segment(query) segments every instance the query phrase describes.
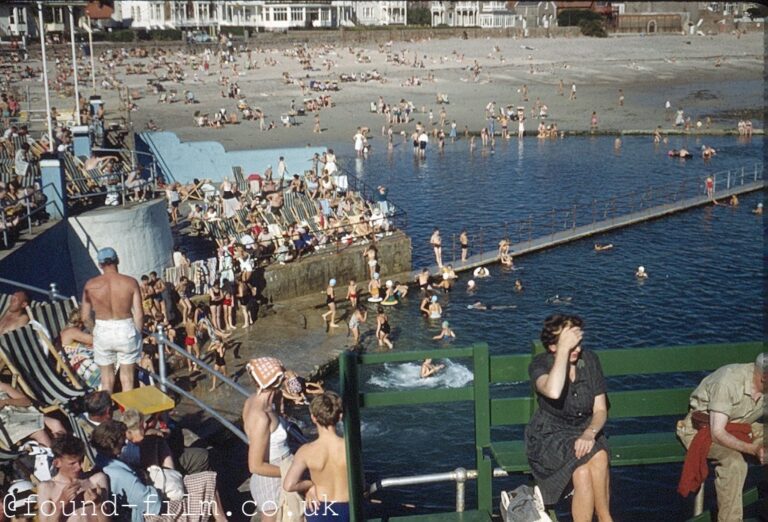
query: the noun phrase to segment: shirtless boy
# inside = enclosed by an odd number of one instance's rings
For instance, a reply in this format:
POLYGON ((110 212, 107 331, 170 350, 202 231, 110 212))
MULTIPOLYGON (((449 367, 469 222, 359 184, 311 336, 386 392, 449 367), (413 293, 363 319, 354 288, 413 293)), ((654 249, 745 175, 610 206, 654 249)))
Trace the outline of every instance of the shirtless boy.
POLYGON ((345 445, 343 439, 336 434, 336 424, 340 421, 342 413, 341 398, 334 392, 325 392, 312 400, 310 407, 311 418, 318 430, 318 439, 301 447, 297 452, 293 462, 285 477, 283 486, 286 491, 295 491, 304 493, 306 502, 305 513, 307 522, 320 522, 325 521, 346 522, 350 520, 349 507, 349 497, 345 445), (302 478, 308 468, 311 479, 307 480, 302 478))
POLYGON ((81 310, 81 319, 93 332, 94 360, 101 370, 101 389, 112 393, 114 386, 114 363, 119 363, 120 380, 123 392, 134 388, 135 365, 139 361, 141 353, 141 332, 144 318, 141 293, 138 282, 133 278, 118 273, 118 256, 114 249, 108 247, 98 250, 97 260, 103 274, 90 279, 84 287, 81 310))
POLYGON ((17 291, 12 294, 10 300, 9 307, 5 313, 0 318, 0 334, 8 332, 17 328, 23 327, 29 323, 29 318, 26 312, 26 307, 29 301, 27 294, 23 291, 17 291))
POLYGON ((92 521, 105 522, 110 520, 110 509, 101 504, 106 500, 109 490, 108 477, 103 473, 97 473, 87 476, 83 473, 82 468, 85 451, 84 442, 70 434, 66 434, 55 439, 52 448, 54 456, 53 464, 59 471, 52 480, 42 482, 38 487, 38 506, 40 506, 39 518, 41 522, 59 522, 92 521))

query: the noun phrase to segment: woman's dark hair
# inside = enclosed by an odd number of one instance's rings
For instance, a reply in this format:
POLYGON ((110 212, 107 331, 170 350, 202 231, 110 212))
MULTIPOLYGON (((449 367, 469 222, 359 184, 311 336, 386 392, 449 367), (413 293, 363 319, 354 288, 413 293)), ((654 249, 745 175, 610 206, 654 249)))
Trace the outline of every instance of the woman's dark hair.
POLYGON ((557 344, 560 334, 564 328, 573 326, 581 328, 583 324, 583 320, 578 315, 565 315, 555 314, 549 316, 544 320, 544 324, 540 336, 541 341, 545 348, 557 344))
POLYGON ((377 313, 381 314, 384 313, 384 307, 380 305, 377 308, 377 313))
POLYGON ((91 436, 91 442, 96 450, 107 455, 115 456, 125 441, 126 429, 126 425, 120 421, 109 420, 98 425, 94 430, 91 436))
POLYGON ((85 454, 85 449, 84 442, 80 439, 71 434, 67 433, 55 438, 54 439, 51 449, 55 458, 59 458, 65 456, 73 456, 81 459, 85 454))

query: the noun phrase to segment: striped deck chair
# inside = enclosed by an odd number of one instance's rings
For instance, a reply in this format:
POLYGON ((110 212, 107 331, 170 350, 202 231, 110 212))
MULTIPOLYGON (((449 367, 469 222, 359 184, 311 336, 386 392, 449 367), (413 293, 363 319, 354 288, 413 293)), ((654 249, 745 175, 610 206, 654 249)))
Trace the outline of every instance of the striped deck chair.
POLYGON ((15 155, 15 152, 22 148, 23 143, 27 142, 26 141, 26 137, 18 135, 13 135, 15 136, 11 136, 11 142, 13 146, 13 151, 15 155))
MULTIPOLYGON (((84 396, 86 392, 77 379, 70 373, 71 382, 65 376, 56 372, 54 362, 45 352, 43 344, 30 324, 20 328, 15 329, 0 336, 0 355, 12 373, 22 390, 32 399, 33 403, 43 411, 49 411, 68 404, 73 400, 84 396)), ((48 353, 53 355, 54 359, 60 356, 56 350, 49 346, 48 353)), ((69 368, 62 360, 62 367, 69 368)))
POLYGON ((236 181, 237 186, 239 192, 244 194, 248 192, 248 184, 244 176, 242 167, 238 166, 233 166, 232 169, 233 175, 236 181))
POLYGON ((0 180, 5 183, 9 183, 15 175, 15 163, 13 159, 7 158, 0 158, 0 180))
POLYGON ((227 235, 225 230, 222 225, 221 221, 214 221, 210 222, 204 222, 207 230, 210 236, 218 243, 227 241, 227 235))
POLYGON ((236 219, 238 223, 238 230, 247 230, 249 227, 249 212, 248 208, 242 207, 238 209, 236 215, 234 219, 236 219))
POLYGON ((0 293, 0 316, 3 315, 10 304, 11 294, 8 294, 0 293))
POLYGON ((92 192, 85 177, 76 162, 77 161, 69 152, 61 155, 64 163, 66 179, 72 183, 73 189, 71 192, 73 196, 77 194, 82 195, 90 194, 92 192))
POLYGON ((220 222, 226 234, 230 238, 238 238, 239 232, 238 221, 234 218, 225 218, 220 222))
POLYGON ((73 434, 84 442, 86 457, 90 464, 90 467, 85 468, 87 472, 95 462, 96 456, 96 452, 90 442, 90 435, 85 429, 78 419, 78 415, 74 413, 71 408, 62 408, 63 412, 66 416, 73 434))
POLYGON ((56 339, 67 325, 69 316, 73 310, 77 309, 78 305, 74 297, 69 298, 71 299, 56 301, 49 303, 45 303, 39 306, 27 306, 27 312, 30 317, 40 323, 47 329, 50 334, 52 339, 56 339))

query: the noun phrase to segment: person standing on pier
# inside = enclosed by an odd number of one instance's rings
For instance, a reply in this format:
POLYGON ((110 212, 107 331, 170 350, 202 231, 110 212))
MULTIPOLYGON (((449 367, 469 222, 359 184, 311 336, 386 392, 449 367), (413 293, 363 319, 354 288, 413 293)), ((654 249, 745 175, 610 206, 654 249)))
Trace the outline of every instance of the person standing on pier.
POLYGON ((438 267, 442 268, 442 243, 439 228, 435 227, 432 235, 430 239, 430 243, 433 248, 434 253, 436 261, 438 267))
POLYGON ((114 386, 114 364, 118 363, 122 391, 134 389, 134 379, 135 367, 140 358, 141 350, 141 334, 144 318, 139 284, 134 278, 118 273, 118 255, 112 247, 106 247, 98 251, 97 260, 103 274, 87 281, 83 293, 81 309, 81 320, 93 331, 94 360, 101 370, 101 389, 112 393, 114 386))

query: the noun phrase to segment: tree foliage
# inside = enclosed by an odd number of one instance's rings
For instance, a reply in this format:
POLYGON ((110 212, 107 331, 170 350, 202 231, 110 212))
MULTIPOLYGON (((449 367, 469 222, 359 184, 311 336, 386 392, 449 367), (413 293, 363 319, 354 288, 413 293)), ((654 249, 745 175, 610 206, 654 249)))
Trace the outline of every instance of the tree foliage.
POLYGON ((427 26, 431 26, 431 14, 429 9, 425 7, 409 7, 407 10, 407 19, 408 25, 427 26))

